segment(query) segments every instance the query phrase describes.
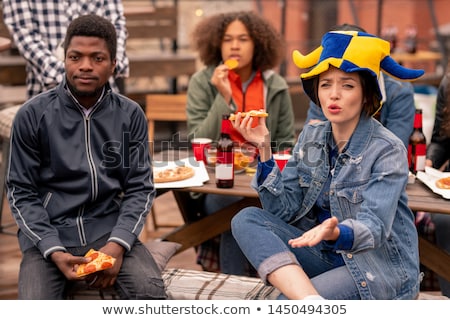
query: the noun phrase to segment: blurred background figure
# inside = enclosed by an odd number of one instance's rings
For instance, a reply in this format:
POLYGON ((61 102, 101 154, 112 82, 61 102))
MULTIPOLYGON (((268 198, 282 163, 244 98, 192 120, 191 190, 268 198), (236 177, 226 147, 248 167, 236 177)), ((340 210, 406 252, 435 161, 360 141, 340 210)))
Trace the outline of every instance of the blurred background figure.
POLYGON ((128 76, 129 72, 128 59, 125 52, 127 35, 122 0, 78 0, 74 1, 32 0, 3 0, 3 8, 4 22, 8 29, 20 54, 24 57, 27 63, 26 67, 27 77, 26 81, 28 98, 54 87, 64 79, 64 56, 63 43, 67 28, 71 21, 79 16, 87 14, 94 14, 106 18, 115 26, 117 34, 117 64, 114 74, 110 80, 110 84, 114 90, 123 92, 123 78, 128 76))
MULTIPOLYGON (((450 83, 450 74, 449 69, 439 85, 436 103, 436 112, 435 119, 431 141, 427 147, 427 155, 426 166, 432 167, 444 171, 450 171, 450 83)), ((434 228, 435 234, 436 244, 450 254, 450 215, 432 213, 434 214, 429 215, 434 228)), ((450 283, 442 278, 438 277, 439 285, 443 295, 450 297, 450 283)))

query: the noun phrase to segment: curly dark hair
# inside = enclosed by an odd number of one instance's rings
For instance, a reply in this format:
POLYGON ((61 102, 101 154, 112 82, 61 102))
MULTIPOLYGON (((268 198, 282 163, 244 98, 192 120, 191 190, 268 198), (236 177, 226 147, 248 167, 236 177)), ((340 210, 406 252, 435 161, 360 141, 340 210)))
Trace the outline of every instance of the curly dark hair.
MULTIPOLYGON (((449 100, 450 94, 450 81, 449 84, 446 88, 445 90, 446 90, 445 96, 447 97, 442 113, 443 114, 439 134, 444 137, 450 137, 450 98, 449 100)), ((448 76, 449 78, 450 74, 447 74, 447 78, 448 76)))
POLYGON ((206 66, 217 65, 222 61, 221 48, 222 42, 226 29, 230 23, 237 20, 242 22, 246 27, 253 42, 255 47, 252 62, 253 69, 258 69, 264 71, 272 68, 278 65, 284 57, 286 48, 284 40, 274 27, 267 21, 252 11, 239 11, 235 12, 222 13, 210 16, 199 22, 192 33, 193 47, 198 51, 200 59, 206 66))
POLYGON ((67 30, 66 37, 64 43, 64 53, 66 53, 71 40, 75 36, 80 36, 97 37, 105 40, 112 61, 116 58, 117 42, 117 37, 115 28, 113 24, 108 20, 100 16, 93 14, 89 14, 87 15, 81 16, 73 20, 70 24, 67 30))

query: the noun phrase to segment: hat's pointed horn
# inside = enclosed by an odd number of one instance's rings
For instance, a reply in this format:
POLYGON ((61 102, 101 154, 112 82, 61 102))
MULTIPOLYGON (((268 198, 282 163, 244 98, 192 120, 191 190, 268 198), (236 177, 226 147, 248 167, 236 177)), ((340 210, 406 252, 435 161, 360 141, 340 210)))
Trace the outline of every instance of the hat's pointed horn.
POLYGON ((320 58, 323 48, 324 47, 320 46, 317 48, 309 54, 305 56, 301 54, 298 50, 294 50, 292 54, 292 57, 295 64, 298 68, 302 69, 309 68, 317 64, 320 58))
POLYGON ((412 80, 416 79, 420 77, 424 74, 424 70, 419 70, 409 69, 402 66, 389 56, 387 56, 382 60, 380 65, 383 70, 390 75, 396 78, 404 80, 412 80))

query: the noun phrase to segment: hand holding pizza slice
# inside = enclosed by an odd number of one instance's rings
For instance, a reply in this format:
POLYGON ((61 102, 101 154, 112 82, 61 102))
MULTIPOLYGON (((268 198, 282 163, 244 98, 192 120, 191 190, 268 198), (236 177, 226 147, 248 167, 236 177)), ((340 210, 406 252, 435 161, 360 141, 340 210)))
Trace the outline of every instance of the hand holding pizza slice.
POLYGON ((82 277, 90 274, 96 272, 111 268, 112 268, 114 264, 116 259, 102 252, 94 250, 95 249, 90 249, 85 255, 85 257, 89 257, 93 259, 88 263, 80 265, 77 270, 77 276, 82 277))

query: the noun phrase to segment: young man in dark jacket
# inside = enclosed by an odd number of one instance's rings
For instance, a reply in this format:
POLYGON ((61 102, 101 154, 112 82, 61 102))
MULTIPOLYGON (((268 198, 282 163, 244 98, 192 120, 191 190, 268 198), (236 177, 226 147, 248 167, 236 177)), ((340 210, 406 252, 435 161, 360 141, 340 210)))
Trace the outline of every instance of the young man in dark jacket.
POLYGON ((107 19, 94 15, 86 15, 75 19, 68 28, 64 46, 66 79, 55 88, 36 96, 24 104, 17 114, 12 127, 10 168, 7 176, 8 198, 13 215, 19 227, 18 238, 23 255, 19 276, 19 299, 62 299, 75 280, 86 280, 92 288, 104 288, 114 285, 121 299, 165 299, 166 295, 160 272, 152 256, 137 238, 154 199, 155 191, 152 181, 151 160, 149 155, 146 118, 139 105, 125 97, 113 92, 107 81, 114 71, 116 64, 117 39, 114 26, 107 19), (92 274, 80 279, 76 275, 77 266, 90 261, 84 255, 91 247, 114 257, 116 261, 112 268, 92 274))

